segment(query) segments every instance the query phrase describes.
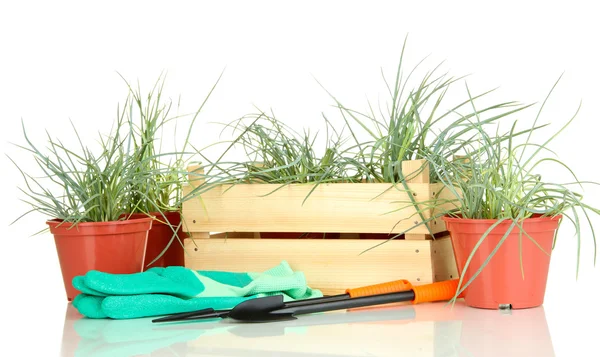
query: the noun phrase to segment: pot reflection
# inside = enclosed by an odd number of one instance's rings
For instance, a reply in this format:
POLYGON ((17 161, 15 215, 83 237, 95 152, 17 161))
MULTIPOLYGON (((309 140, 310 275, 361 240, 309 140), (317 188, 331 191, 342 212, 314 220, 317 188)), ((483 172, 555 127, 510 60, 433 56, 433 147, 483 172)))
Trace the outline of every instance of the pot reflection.
POLYGON ((550 357, 555 355, 543 305, 536 308, 517 310, 490 310, 467 307, 461 300, 453 307, 444 303, 415 305, 416 321, 436 321, 434 345, 436 349, 434 356, 438 357, 455 356, 465 357, 492 356, 531 356, 550 357))

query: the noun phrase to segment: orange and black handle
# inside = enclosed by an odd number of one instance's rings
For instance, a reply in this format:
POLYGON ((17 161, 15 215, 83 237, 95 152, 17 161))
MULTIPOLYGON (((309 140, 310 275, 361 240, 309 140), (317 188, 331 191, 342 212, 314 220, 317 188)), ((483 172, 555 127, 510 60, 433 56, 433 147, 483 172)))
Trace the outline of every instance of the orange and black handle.
POLYGON ((374 295, 391 293, 410 290, 413 288, 411 283, 407 280, 397 280, 394 281, 383 283, 362 287, 352 289, 348 289, 344 292, 349 295, 350 298, 354 298, 374 295))
POLYGON ((400 280, 352 289, 347 289, 346 294, 351 298, 393 293, 412 290, 415 296, 412 302, 415 304, 425 302, 446 301, 452 299, 455 295, 458 288, 458 279, 454 279, 446 281, 414 286, 407 280, 400 280))
POLYGON ((269 321, 281 319, 285 316, 290 317, 301 314, 331 311, 335 310, 360 308, 391 303, 406 302, 419 303, 451 300, 455 296, 458 286, 458 280, 451 280, 424 285, 414 286, 406 281, 394 282, 363 288, 358 293, 367 294, 350 298, 351 288, 349 293, 345 294, 322 298, 287 302, 282 305, 269 305, 270 301, 262 301, 251 308, 251 314, 237 314, 239 318, 258 321, 269 321), (392 289, 404 289, 401 291, 389 291, 392 289), (377 292, 375 295, 370 293, 377 292))
MULTIPOLYGON (((415 292, 415 298, 413 301, 414 304, 425 302, 446 301, 451 300, 455 295, 458 289, 458 279, 453 279, 455 280, 451 280, 415 286, 411 289, 415 292)), ((463 293, 457 297, 463 297, 463 293)))
MULTIPOLYGON (((298 300, 288 302, 278 301, 272 306, 273 302, 267 298, 261 298, 250 300, 254 305, 242 308, 246 312, 237 317, 242 316, 249 321, 261 317, 262 321, 283 319, 285 316, 306 313, 322 312, 343 309, 357 308, 399 302, 410 302, 414 304, 426 302, 445 301, 452 299, 455 295, 458 287, 458 279, 415 286, 406 280, 400 280, 353 289, 347 289, 345 294, 310 299, 298 300), (248 315, 249 309, 252 313, 248 315), (259 302, 264 302, 262 306, 259 302)), ((212 308, 203 310, 173 314, 152 322, 164 322, 229 316, 227 310, 214 311, 212 308)), ((234 308, 232 312, 243 306, 244 302, 234 308)))

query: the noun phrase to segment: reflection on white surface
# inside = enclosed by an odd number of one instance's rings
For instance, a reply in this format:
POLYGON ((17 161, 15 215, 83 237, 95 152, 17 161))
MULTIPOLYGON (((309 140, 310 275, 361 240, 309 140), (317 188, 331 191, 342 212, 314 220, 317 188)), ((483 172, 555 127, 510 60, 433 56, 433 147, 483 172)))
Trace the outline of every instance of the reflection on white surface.
POLYGON ((507 311, 471 309, 460 302, 452 308, 443 303, 415 305, 399 305, 376 308, 334 312, 299 316, 297 320, 263 324, 237 323, 226 320, 213 320, 209 322, 152 324, 150 318, 127 320, 94 320, 81 317, 72 307, 68 306, 63 335, 62 356, 69 356, 203 356, 426 356, 439 357, 462 356, 555 356, 543 308, 507 311))

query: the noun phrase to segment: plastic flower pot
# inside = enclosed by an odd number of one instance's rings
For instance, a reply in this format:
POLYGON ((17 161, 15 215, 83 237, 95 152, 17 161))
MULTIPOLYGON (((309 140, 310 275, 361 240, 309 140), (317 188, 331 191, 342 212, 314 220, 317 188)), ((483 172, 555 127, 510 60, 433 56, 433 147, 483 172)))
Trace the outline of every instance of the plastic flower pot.
MULTIPOLYGON (((148 234, 148 240, 146 248, 146 263, 144 271, 154 267, 185 266, 184 250, 178 238, 182 241, 187 237, 183 231, 179 226, 181 222, 181 216, 179 212, 174 211, 170 212, 151 212, 149 215, 156 217, 148 234), (150 265, 147 264, 153 261, 160 255, 168 245, 168 248, 160 258, 150 265)), ((137 213, 130 216, 132 218, 139 218, 148 217, 147 214, 137 213)))
POLYGON ((67 297, 70 302, 80 292, 73 287, 72 281, 75 276, 83 275, 90 270, 96 270, 109 273, 120 274, 127 274, 141 272, 144 265, 147 237, 153 221, 152 217, 106 222, 86 222, 75 225, 57 220, 46 221, 54 238, 67 297))
MULTIPOLYGON (((465 303, 471 307, 491 309, 498 309, 500 305, 510 304, 513 309, 532 308, 543 304, 550 262, 550 255, 561 215, 553 218, 536 216, 522 220, 522 227, 529 237, 515 226, 492 258, 479 274, 464 291, 465 303)), ((491 219, 465 219, 445 216, 443 219, 450 234, 459 273, 464 275, 463 286, 473 277, 498 244, 511 225, 511 221, 502 222, 490 232, 476 251, 468 267, 465 272, 466 261, 478 242, 489 228, 498 221, 491 219)))

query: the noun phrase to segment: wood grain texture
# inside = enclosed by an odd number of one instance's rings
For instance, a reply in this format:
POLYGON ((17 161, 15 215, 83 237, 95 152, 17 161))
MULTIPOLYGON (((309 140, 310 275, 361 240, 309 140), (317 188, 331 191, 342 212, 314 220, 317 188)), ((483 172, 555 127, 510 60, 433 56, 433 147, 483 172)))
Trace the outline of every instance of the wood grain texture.
MULTIPOLYGON (((384 183, 334 183, 318 185, 303 205, 303 201, 313 188, 312 184, 299 184, 289 185, 274 192, 281 185, 271 184, 240 184, 233 187, 226 185, 216 187, 201 195, 185 201, 183 205, 183 214, 187 229, 192 232, 197 231, 224 232, 318 232, 341 233, 401 233, 407 231, 418 234, 429 234, 427 227, 423 225, 413 228, 421 219, 412 205, 408 193, 401 188, 384 183)), ((417 200, 429 200, 431 196, 431 184, 409 184, 410 193, 417 200)), ((444 224, 431 225, 434 234, 444 230, 444 224)), ((184 186, 184 196, 189 193, 193 186, 184 186)), ((428 219, 429 213, 425 212, 424 216, 428 219)))
POLYGON ((426 240, 431 238, 433 236, 426 234, 406 234, 405 237, 406 240, 426 240))
POLYGON ((390 241, 361 255, 360 253, 380 243, 374 240, 348 239, 246 239, 240 238, 232 239, 213 238, 209 239, 186 239, 186 267, 197 270, 219 270, 239 272, 251 271, 258 272, 266 270, 279 264, 284 260, 288 262, 293 270, 304 272, 310 287, 322 290, 324 294, 342 294, 346 289, 401 279, 406 279, 416 285, 433 282, 432 258, 431 247, 432 241, 390 241))
POLYGON ((207 239, 211 237, 210 233, 208 232, 191 232, 190 235, 192 238, 197 239, 207 239))
POLYGON ((451 240, 449 236, 437 239, 432 241, 431 256, 432 265, 434 277, 433 277, 434 281, 442 281, 454 279, 459 277, 458 271, 454 254, 451 240))
MULTIPOLYGON (((419 160, 403 161, 402 164, 402 171, 407 183, 421 183, 430 184, 430 174, 429 165, 427 161, 423 159, 419 160)), ((405 240, 422 240, 431 239, 432 235, 430 234, 407 233, 405 236, 405 240)), ((430 214, 432 210, 421 204, 418 209, 427 211, 430 214)), ((421 197, 421 201, 425 198, 421 197)), ((429 198, 428 196, 425 200, 429 198)), ((432 216, 426 215, 428 217, 432 216)))
POLYGON ((425 159, 418 160, 402 161, 402 172, 404 176, 407 183, 430 183, 430 168, 425 159))

